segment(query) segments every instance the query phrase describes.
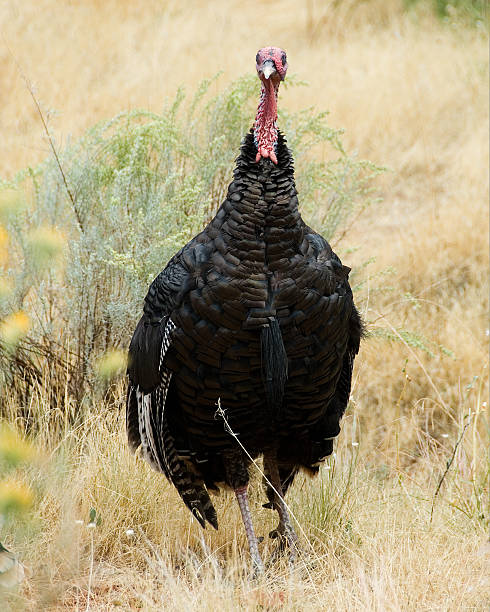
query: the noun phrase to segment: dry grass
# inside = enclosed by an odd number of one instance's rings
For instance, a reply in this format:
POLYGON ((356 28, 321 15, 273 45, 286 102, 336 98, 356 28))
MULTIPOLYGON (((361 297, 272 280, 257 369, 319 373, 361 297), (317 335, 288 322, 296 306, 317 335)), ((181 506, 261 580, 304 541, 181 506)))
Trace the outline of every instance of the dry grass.
MULTIPOLYGON (((346 418, 335 457, 329 459, 318 480, 299 478, 287 500, 299 522, 303 554, 292 574, 283 563, 275 564, 264 578, 253 583, 249 578, 249 562, 241 519, 231 495, 215 498, 221 530, 203 532, 183 507, 174 489, 126 449, 123 420, 117 416, 117 405, 93 406, 84 425, 67 431, 62 443, 53 448, 51 432, 45 430, 38 440, 44 459, 23 478, 40 492, 40 501, 29 523, 30 535, 15 549, 28 565, 29 577, 22 592, 10 601, 28 609, 85 609, 88 602, 93 610, 131 609, 164 610, 260 609, 323 610, 327 605, 336 610, 483 610, 488 603, 488 566, 490 555, 481 516, 485 510, 485 440, 480 436, 483 414, 476 411, 482 400, 475 391, 455 416, 460 419, 472 409, 467 432, 437 498, 433 496, 455 441, 452 435, 440 443, 414 421, 386 419, 389 430, 379 442, 375 431, 360 432, 357 405, 346 418), (405 432, 416 433, 418 456, 411 456, 410 466, 400 467, 392 452, 403 445, 396 443, 405 432), (90 507, 96 508, 103 522, 93 529, 87 527, 90 507)), ((275 523, 271 512, 260 507, 264 501, 255 472, 252 505, 258 533, 265 536, 275 523)), ((267 559, 272 545, 266 539, 261 546, 267 559)), ((39 403, 45 402, 49 392, 40 388, 39 403)), ((116 391, 117 404, 121 404, 122 388, 116 391)))
MULTIPOLYGON (((47 609, 248 610, 488 610, 488 485, 486 405, 488 390, 488 65, 486 36, 479 30, 441 24, 429 14, 404 15, 396 2, 306 4, 304 10, 291 0, 271 3, 144 3, 92 2, 64 4, 27 0, 21 4, 8 1, 1 6, 0 87, 2 102, 0 168, 5 176, 48 155, 41 126, 14 59, 33 83, 44 106, 58 110, 49 122, 60 143, 77 136, 97 120, 138 105, 157 111, 181 82, 192 88, 196 81, 224 70, 216 88, 250 69, 256 49, 271 42, 287 48, 291 70, 310 82, 307 102, 331 111, 331 125, 346 128, 345 145, 392 169, 378 183, 384 201, 361 218, 338 247, 353 269, 374 255, 373 276, 392 266, 381 293, 365 286, 357 293, 373 331, 380 325, 416 331, 430 341, 432 356, 403 342, 365 341, 357 366, 353 400, 337 447, 337 456, 322 473, 322 482, 297 482, 289 500, 301 524, 305 560, 290 577, 285 567, 277 567, 260 583, 248 581, 244 536, 233 500, 227 495, 216 500, 222 528, 203 536, 168 485, 126 450, 120 415, 123 391, 116 389, 113 400, 91 407, 91 417, 77 429, 65 431, 62 444, 55 445, 46 428, 38 440, 44 463, 23 476, 40 494, 26 539, 12 544, 31 571, 24 588, 9 600, 13 608, 47 609), (437 483, 466 424, 465 434, 430 515, 437 483), (86 520, 91 506, 97 508, 103 523, 93 531, 74 523, 78 519, 86 520)), ((281 92, 281 104, 291 109, 305 106, 305 90, 295 88, 281 92)), ((261 510, 258 490, 253 509, 262 536, 273 526, 269 511, 261 510)), ((47 412, 48 392, 40 387, 34 411, 47 412)))

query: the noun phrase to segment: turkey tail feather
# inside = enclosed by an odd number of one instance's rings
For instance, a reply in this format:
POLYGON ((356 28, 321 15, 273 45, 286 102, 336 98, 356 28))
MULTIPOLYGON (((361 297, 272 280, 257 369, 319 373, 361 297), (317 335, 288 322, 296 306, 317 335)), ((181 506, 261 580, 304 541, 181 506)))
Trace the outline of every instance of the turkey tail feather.
POLYGON ((217 515, 203 481, 177 452, 172 434, 169 428, 164 408, 168 390, 171 380, 171 373, 164 370, 162 374, 162 385, 151 393, 145 394, 138 389, 130 385, 128 393, 128 409, 127 429, 130 446, 133 451, 141 444, 144 457, 156 471, 163 472, 176 488, 181 498, 203 528, 207 520, 216 530, 218 528, 217 515))
POLYGON ((188 473, 186 480, 173 479, 173 483, 176 487, 182 499, 199 523, 204 528, 207 520, 217 531, 218 527, 217 515, 208 493, 201 483, 194 482, 192 478, 188 478, 188 473))
POLYGON ((139 420, 138 416, 139 412, 138 407, 138 399, 136 393, 136 388, 129 382, 127 391, 126 414, 126 430, 129 446, 134 453, 141 444, 141 439, 139 429, 139 420))
POLYGON ((262 373, 266 395, 267 405, 273 418, 278 418, 282 405, 285 385, 288 377, 288 361, 279 324, 275 317, 269 317, 269 323, 263 326, 261 332, 261 343, 262 373))

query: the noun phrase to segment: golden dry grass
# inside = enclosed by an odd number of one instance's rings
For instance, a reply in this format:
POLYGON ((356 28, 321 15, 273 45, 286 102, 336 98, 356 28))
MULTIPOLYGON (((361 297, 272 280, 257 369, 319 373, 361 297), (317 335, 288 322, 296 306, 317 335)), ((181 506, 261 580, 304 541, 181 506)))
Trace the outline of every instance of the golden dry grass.
MULTIPOLYGON (((225 610, 322 610, 331 607, 336 610, 484 610, 488 602, 488 567, 490 555, 480 514, 485 513, 485 440, 479 436, 482 413, 474 415, 438 498, 434 498, 435 489, 454 441, 446 440, 447 453, 440 453, 442 444, 413 422, 400 425, 393 418, 384 418, 391 429, 379 443, 374 432, 360 434, 355 411, 346 417, 335 457, 330 458, 318 481, 300 477, 287 499, 298 521, 303 553, 291 575, 285 563, 276 563, 262 580, 251 581, 244 533, 236 504, 229 494, 214 499, 220 519, 220 530, 203 532, 183 507, 174 489, 126 449, 123 421, 115 413, 116 405, 94 406, 85 423, 75 430, 68 430, 62 444, 53 448, 51 434, 47 429, 38 441, 42 458, 22 478, 40 493, 40 500, 28 523, 31 534, 15 549, 27 565, 28 578, 18 596, 11 595, 11 604, 35 610, 89 609, 212 610, 218 606, 225 610), (406 431, 416 431, 418 456, 412 456, 410 466, 400 467, 387 450, 396 448, 396 435, 406 431), (96 508, 103 522, 92 530, 87 526, 90 507, 96 508)), ((254 472, 252 507, 258 533, 265 536, 275 523, 270 511, 262 509, 263 497, 259 490, 258 474, 254 472)), ((477 395, 455 417, 482 404, 477 395)), ((266 559, 270 554, 272 544, 266 540, 261 546, 266 559)), ((45 411, 48 392, 41 390, 40 404, 45 411)))
MULTIPOLYGON (((66 430, 63 443, 54 447, 48 431, 38 440, 44 463, 21 476, 40 493, 33 519, 32 536, 15 549, 31 571, 23 588, 8 601, 13 608, 52 609, 238 610, 486 610, 489 606, 488 493, 487 433, 485 427, 488 386, 488 40, 482 31, 439 22, 428 12, 404 14, 397 2, 343 3, 250 2, 120 3, 115 1, 60 4, 50 0, 17 2, 6 2, 1 5, 0 88, 2 94, 0 175, 9 175, 48 156, 48 146, 20 70, 34 83, 44 107, 56 109, 49 122, 59 144, 79 135, 97 120, 136 106, 158 111, 181 83, 192 89, 197 81, 223 70, 216 89, 253 68, 253 57, 258 47, 272 43, 287 48, 291 72, 312 83, 308 89, 282 90, 280 104, 294 109, 310 104, 330 110, 330 124, 346 128, 345 147, 391 169, 377 184, 384 201, 363 216, 339 245, 344 261, 355 269, 373 255, 372 275, 393 268, 375 287, 394 285, 396 291, 371 291, 368 284, 358 293, 367 321, 375 328, 411 329, 429 339, 433 357, 404 343, 375 339, 364 342, 356 367, 353 400, 339 440, 336 457, 322 473, 322 482, 297 482, 289 500, 300 521, 305 560, 291 576, 281 565, 258 583, 248 581, 245 537, 231 496, 217 499, 221 531, 202 535, 169 486, 126 450, 121 421, 122 388, 113 402, 91 408, 93 416, 77 430, 66 430), (468 422, 466 432, 430 515, 436 487, 457 439, 468 422), (87 518, 90 506, 98 509, 103 523, 92 531, 74 521, 87 518)), ((273 523, 256 490, 253 511, 262 536, 273 523)), ((33 411, 48 411, 48 390, 40 388, 33 411)))

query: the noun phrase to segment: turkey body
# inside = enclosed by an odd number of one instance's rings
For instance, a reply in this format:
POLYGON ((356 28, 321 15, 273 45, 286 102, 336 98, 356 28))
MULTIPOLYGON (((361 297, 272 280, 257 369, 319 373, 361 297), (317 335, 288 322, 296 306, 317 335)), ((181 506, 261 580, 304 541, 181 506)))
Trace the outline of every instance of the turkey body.
POLYGON ((217 517, 206 490, 226 484, 236 490, 248 482, 249 460, 228 430, 233 431, 252 458, 273 451, 284 492, 300 468, 315 472, 320 461, 332 452, 332 440, 340 431, 339 423, 348 402, 354 357, 358 351, 362 328, 348 281, 349 269, 343 266, 326 241, 303 222, 299 212, 292 157, 281 133, 277 145, 277 165, 268 159, 255 160, 257 150, 252 132, 245 136, 226 198, 209 225, 175 255, 151 285, 145 300, 144 313, 130 342, 128 374, 127 427, 130 446, 134 449, 141 445, 148 462, 167 475, 203 527, 206 520, 217 528, 217 517), (226 417, 228 428, 217 413, 218 401, 226 417))

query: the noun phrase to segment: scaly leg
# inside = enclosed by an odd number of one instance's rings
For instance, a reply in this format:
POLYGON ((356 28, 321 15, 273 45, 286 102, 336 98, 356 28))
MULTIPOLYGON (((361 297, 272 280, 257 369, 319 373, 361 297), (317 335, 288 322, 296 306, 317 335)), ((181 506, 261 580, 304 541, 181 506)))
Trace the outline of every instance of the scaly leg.
POLYGON ((273 493, 274 497, 274 508, 278 511, 279 517, 279 523, 277 528, 270 533, 271 537, 279 537, 280 539, 278 550, 273 554, 273 558, 283 549, 286 544, 289 548, 289 560, 292 565, 296 559, 297 547, 297 537, 292 524, 287 507, 284 501, 281 482, 275 453, 268 453, 264 455, 264 470, 275 490, 273 493))
POLYGON ((249 506, 247 490, 247 486, 236 488, 235 493, 240 509, 247 537, 255 575, 261 575, 264 571, 264 566, 258 550, 258 542, 254 530, 249 506))

